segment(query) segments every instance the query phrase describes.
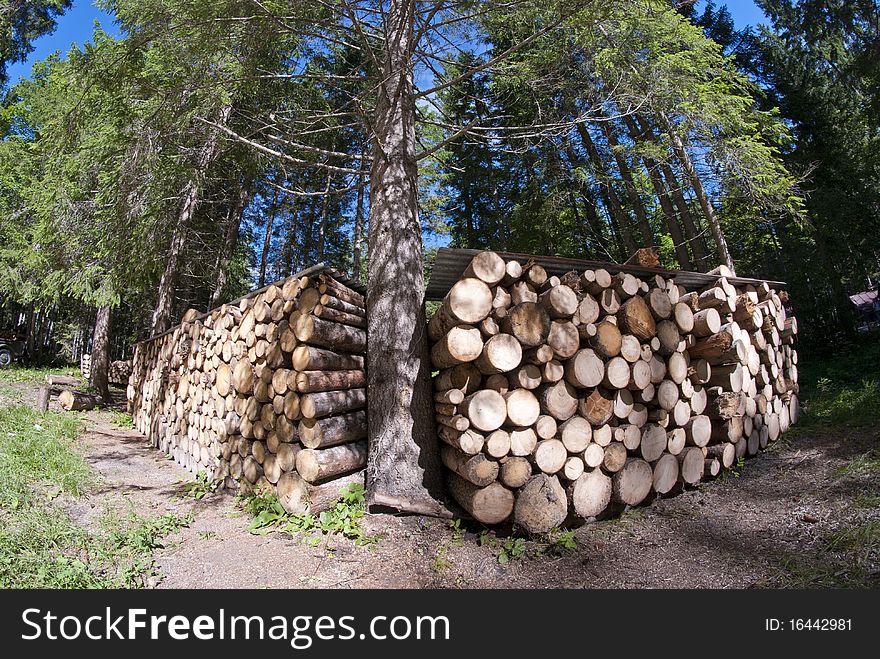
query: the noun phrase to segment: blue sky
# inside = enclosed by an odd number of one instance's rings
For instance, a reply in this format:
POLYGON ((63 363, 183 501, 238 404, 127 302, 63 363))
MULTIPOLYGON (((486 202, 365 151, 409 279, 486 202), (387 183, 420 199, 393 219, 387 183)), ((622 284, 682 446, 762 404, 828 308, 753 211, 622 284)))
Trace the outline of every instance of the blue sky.
MULTIPOLYGON (((9 66, 10 82, 15 83, 21 76, 29 76, 34 62, 44 59, 58 49, 63 53, 67 51, 73 43, 82 44, 91 38, 94 22, 98 20, 104 30, 111 34, 118 34, 118 28, 114 25, 112 16, 100 10, 87 0, 77 0, 71 9, 59 19, 57 28, 54 33, 45 36, 34 42, 35 49, 24 63, 17 63, 9 66)), ((738 27, 758 23, 764 16, 752 0, 718 0, 718 4, 726 4, 730 10, 738 27)))

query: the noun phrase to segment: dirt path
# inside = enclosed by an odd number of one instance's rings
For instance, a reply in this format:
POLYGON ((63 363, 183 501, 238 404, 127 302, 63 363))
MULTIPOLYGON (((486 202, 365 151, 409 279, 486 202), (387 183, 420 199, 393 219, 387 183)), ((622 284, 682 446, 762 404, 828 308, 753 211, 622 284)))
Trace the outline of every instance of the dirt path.
POLYGON ((730 588, 829 585, 879 585, 877 553, 829 549, 829 534, 880 522, 876 508, 862 505, 863 498, 880 494, 876 471, 842 476, 840 470, 879 444, 878 428, 851 432, 799 433, 748 461, 739 478, 733 475, 623 514, 621 518, 583 526, 575 531, 578 548, 560 555, 548 550, 545 542, 527 541, 525 556, 502 566, 496 558, 503 537, 480 544, 476 528, 457 535, 441 520, 413 517, 367 516, 366 531, 385 536, 373 547, 359 547, 345 539, 332 539, 312 548, 299 539, 277 534, 262 536, 248 533, 248 520, 237 508, 231 495, 215 493, 198 502, 182 494, 182 485, 190 475, 151 447, 139 433, 114 426, 107 412, 90 412, 80 440, 88 460, 101 475, 106 485, 83 500, 80 518, 87 521, 91 510, 125 505, 142 515, 193 512, 194 523, 168 538, 156 557, 162 578, 154 584, 163 588, 204 587, 360 588, 469 587, 691 587, 730 588))

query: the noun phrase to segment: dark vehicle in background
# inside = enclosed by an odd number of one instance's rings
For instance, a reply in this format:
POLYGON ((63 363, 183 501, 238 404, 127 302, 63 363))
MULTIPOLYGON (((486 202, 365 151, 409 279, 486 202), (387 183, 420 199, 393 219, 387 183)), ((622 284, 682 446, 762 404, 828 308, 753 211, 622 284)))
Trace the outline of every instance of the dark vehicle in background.
POLYGON ((4 368, 9 366, 15 361, 21 359, 25 352, 26 347, 24 339, 21 335, 8 331, 0 331, 0 368, 4 368))

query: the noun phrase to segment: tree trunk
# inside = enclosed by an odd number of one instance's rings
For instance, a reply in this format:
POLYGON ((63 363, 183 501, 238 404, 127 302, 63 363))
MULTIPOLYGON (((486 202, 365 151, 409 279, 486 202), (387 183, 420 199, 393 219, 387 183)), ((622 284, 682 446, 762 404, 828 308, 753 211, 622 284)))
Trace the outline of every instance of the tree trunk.
POLYGON ((411 0, 392 0, 387 7, 384 67, 373 123, 375 134, 370 180, 369 280, 367 302, 369 325, 368 383, 370 391, 368 414, 370 436, 367 475, 369 505, 409 512, 444 514, 437 500, 442 496, 439 476, 442 472, 435 435, 430 377, 431 372, 424 313, 423 249, 418 214, 415 120, 416 110, 413 90, 412 49, 415 3, 411 0))
POLYGON ((316 258, 316 262, 322 262, 324 258, 326 239, 326 235, 329 211, 330 203, 330 191, 332 180, 332 176, 328 171, 322 202, 316 258))
POLYGON ((227 269, 236 247, 238 239, 242 216, 250 198, 250 188, 251 182, 249 178, 239 185, 238 193, 230 208, 227 224, 227 229, 223 247, 218 257, 217 266, 217 280, 207 308, 212 309, 216 307, 226 286, 228 274, 227 269))
MULTIPOLYGON (((354 225, 353 246, 353 280, 359 283, 361 279, 362 261, 362 246, 364 235, 364 215, 363 211, 364 193, 366 185, 366 160, 362 158, 359 168, 354 225)), ((362 157, 366 158, 366 148, 362 148, 362 157)))
POLYGON ((651 246, 655 243, 645 207, 636 187, 629 165, 624 154, 620 152, 620 145, 615 135, 610 121, 601 121, 600 124, 605 135, 623 181, 625 190, 636 215, 638 225, 644 246, 651 246))
POLYGON ((277 210, 278 198, 277 188, 273 193, 272 201, 267 221, 261 257, 259 275, 258 288, 263 288, 265 285, 265 277, 274 221, 277 210))
MULTIPOLYGON (((675 209, 660 175, 657 163, 647 156, 643 156, 642 161, 659 201, 666 223, 675 246, 676 257, 681 268, 685 270, 691 270, 691 263, 687 245, 676 215, 675 209)), ((642 136, 631 116, 624 118, 632 140, 637 140, 642 136)))
MULTIPOLYGON (((668 190, 671 196, 683 226, 695 260, 699 264, 704 264, 708 256, 705 242, 690 210, 690 206, 682 191, 682 186, 672 168, 667 162, 661 161, 659 165, 668 190)), ((642 136, 656 144, 658 140, 651 130, 650 125, 643 117, 637 117, 634 121, 642 136)))
POLYGON ((734 265, 721 226, 711 202, 703 187, 697 171, 684 144, 675 131, 674 127, 665 115, 662 115, 665 126, 669 134, 676 155, 680 160, 690 180, 691 184, 706 218, 716 244, 717 253, 722 263, 734 272, 734 265))
POLYGON ((605 198, 612 224, 618 231, 623 241, 626 253, 629 254, 635 251, 636 247, 629 224, 630 220, 625 213, 613 187, 610 176, 594 143, 587 129, 582 123, 577 123, 576 127, 582 142, 587 151, 597 175, 600 179, 600 184, 605 192, 605 198))
POLYGON ((92 346, 90 370, 90 383, 105 401, 110 401, 108 378, 109 363, 111 307, 107 304, 98 308, 94 329, 92 346))
MULTIPOLYGON (((193 170, 192 175, 183 188, 181 194, 182 202, 175 226, 164 270, 158 288, 157 299, 151 322, 153 335, 164 332, 170 325, 175 283, 177 279, 181 257, 191 222, 197 208, 202 185, 208 167, 217 155, 218 132, 212 129, 206 139, 193 170)), ((224 106, 219 113, 218 123, 222 125, 226 123, 231 113, 231 106, 224 106)))

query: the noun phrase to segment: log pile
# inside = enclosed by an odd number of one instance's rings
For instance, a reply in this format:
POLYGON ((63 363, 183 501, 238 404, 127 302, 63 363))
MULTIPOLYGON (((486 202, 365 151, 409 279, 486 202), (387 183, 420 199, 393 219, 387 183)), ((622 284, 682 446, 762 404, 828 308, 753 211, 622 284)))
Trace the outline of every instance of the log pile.
POLYGON ((641 279, 623 271, 612 274, 602 268, 551 276, 535 262, 506 261, 488 250, 476 256, 428 323, 435 377, 435 411, 449 494, 474 518, 489 525, 509 520, 529 532, 545 532, 563 523, 571 515, 590 520, 709 479, 777 439, 798 417, 797 354, 793 346, 798 324, 785 313, 786 294, 764 284, 735 287, 729 273, 718 271, 703 289, 690 290, 661 275, 641 279))
POLYGON ((203 472, 228 488, 271 488, 288 512, 318 512, 334 502, 345 485, 363 481, 367 431, 365 383, 366 318, 364 298, 326 271, 289 278, 203 315, 187 314, 179 327, 136 346, 127 396, 136 427, 192 474, 203 472))

